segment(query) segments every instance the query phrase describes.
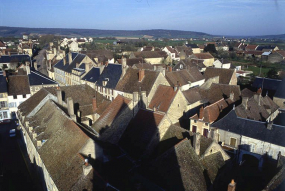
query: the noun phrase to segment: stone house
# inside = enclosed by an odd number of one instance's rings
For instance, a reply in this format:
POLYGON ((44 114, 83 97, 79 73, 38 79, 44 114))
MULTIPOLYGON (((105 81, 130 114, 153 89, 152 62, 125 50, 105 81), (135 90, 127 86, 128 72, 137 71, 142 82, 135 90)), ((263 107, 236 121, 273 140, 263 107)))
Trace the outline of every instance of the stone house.
POLYGON ((138 69, 128 68, 126 72, 122 78, 121 78, 116 86, 115 90, 117 95, 118 94, 122 95, 125 97, 132 99, 133 93, 136 92, 139 94, 139 98, 142 102, 145 108, 149 105, 150 101, 154 95, 157 89, 160 84, 165 85, 169 85, 168 81, 166 79, 161 72, 148 70, 138 69))
POLYGON ((228 60, 222 59, 219 60, 218 58, 213 64, 215 68, 220 68, 231 69, 235 69, 235 65, 234 67, 228 60))
POLYGON ((188 102, 186 98, 184 96, 179 87, 172 87, 163 85, 159 85, 155 93, 148 106, 148 108, 154 111, 158 111, 162 112, 166 114, 170 120, 172 124, 179 122, 179 120, 187 111, 188 102))
POLYGON ((180 59, 178 52, 173 48, 169 46, 165 47, 161 50, 165 51, 172 60, 179 61, 180 59))
POLYGON ((258 159, 258 165, 261 169, 265 158, 264 157, 266 154, 273 159, 277 159, 278 154, 280 151, 283 156, 285 151, 283 138, 285 134, 284 126, 275 124, 271 122, 264 122, 238 117, 235 110, 233 109, 224 117, 211 125, 213 138, 218 141, 225 147, 231 148, 236 150, 239 149, 238 153, 238 161, 244 161, 244 155, 251 155, 258 159))
POLYGON ((197 44, 186 44, 186 46, 192 49, 193 54, 197 54, 201 53, 201 49, 199 48, 197 44))
POLYGON ((197 54, 193 54, 189 57, 192 58, 200 60, 203 60, 203 64, 207 67, 213 66, 214 61, 214 57, 209 53, 195 53, 197 54))
POLYGON ((182 60, 173 67, 173 71, 179 71, 177 70, 187 69, 187 70, 193 67, 197 67, 200 72, 204 72, 206 68, 207 67, 203 64, 204 62, 204 60, 194 59, 185 59, 187 60, 182 60))
POLYGON ((6 72, 5 70, 1 73, 0 74, 0 121, 4 120, 8 120, 11 119, 10 113, 8 105, 8 90, 6 78, 6 72))

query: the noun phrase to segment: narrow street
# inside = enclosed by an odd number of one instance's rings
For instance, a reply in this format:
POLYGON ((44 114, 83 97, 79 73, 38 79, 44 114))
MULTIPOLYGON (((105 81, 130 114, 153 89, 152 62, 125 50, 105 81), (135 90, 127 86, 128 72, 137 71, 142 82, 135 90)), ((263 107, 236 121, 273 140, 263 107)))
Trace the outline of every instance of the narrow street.
POLYGON ((0 191, 31 191, 36 190, 28 168, 29 161, 25 161, 24 155, 21 151, 18 143, 19 139, 21 139, 19 134, 17 131, 17 136, 10 138, 9 135, 9 129, 16 129, 16 125, 14 121, 12 121, 8 124, 0 124, 0 191))

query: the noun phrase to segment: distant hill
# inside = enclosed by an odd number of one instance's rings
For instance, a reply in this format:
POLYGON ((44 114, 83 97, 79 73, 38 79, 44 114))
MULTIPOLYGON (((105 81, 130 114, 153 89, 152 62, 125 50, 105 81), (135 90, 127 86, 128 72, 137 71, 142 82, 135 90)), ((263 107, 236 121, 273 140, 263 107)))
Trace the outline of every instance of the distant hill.
POLYGON ((199 32, 188 31, 172 30, 157 29, 153 30, 109 30, 87 29, 69 29, 61 28, 63 29, 57 28, 34 28, 14 27, 10 27, 0 26, 0 36, 4 37, 11 36, 16 37, 20 37, 24 34, 31 34, 35 35, 50 34, 66 36, 81 37, 138 37, 143 37, 144 35, 151 36, 155 38, 186 38, 211 37, 211 35, 205 33, 199 32))

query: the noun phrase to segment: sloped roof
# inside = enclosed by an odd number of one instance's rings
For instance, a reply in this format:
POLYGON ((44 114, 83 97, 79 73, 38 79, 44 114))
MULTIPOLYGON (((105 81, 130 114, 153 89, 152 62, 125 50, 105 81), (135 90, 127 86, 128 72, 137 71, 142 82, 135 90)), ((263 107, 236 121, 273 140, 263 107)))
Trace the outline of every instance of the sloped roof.
POLYGON ((83 51, 81 52, 87 55, 87 56, 93 60, 94 60, 94 58, 104 57, 108 59, 112 59, 113 57, 113 53, 109 50, 89 50, 87 51, 83 51))
POLYGON ((2 71, 0 74, 0 93, 7 93, 8 91, 6 77, 5 75, 4 77, 2 71))
MULTIPOLYGON (((131 67, 136 64, 144 62, 143 61, 143 59, 141 58, 127 58, 126 60, 126 64, 131 67)), ((117 59, 118 63, 122 64, 122 59, 118 59, 118 61, 117 59)))
POLYGON ((120 140, 119 145, 130 155, 136 158, 139 158, 147 152, 148 150, 149 145, 155 136, 159 136, 158 127, 164 117, 164 114, 159 113, 148 110, 140 109, 136 115, 130 122, 120 140))
POLYGON ((190 71, 186 70, 181 70, 169 72, 166 72, 166 78, 172 87, 173 86, 174 86, 178 84, 178 83, 183 86, 184 85, 196 82, 202 80, 203 80, 203 76, 196 67, 192 67, 192 68, 188 70, 190 71))
POLYGON ((4 43, 0 40, 0 47, 6 47, 4 43))
POLYGON ((167 57, 167 53, 163 51, 143 51, 139 52, 134 52, 134 56, 137 58, 159 58, 163 57, 165 58, 167 57))
POLYGON ((235 70, 231 69, 217 68, 215 68, 207 67, 204 74, 205 80, 209 80, 207 79, 217 76, 219 76, 219 83, 224 84, 229 84, 231 79, 233 75, 235 70))
POLYGON ((81 79, 83 80, 94 83, 99 79, 100 75, 100 68, 92 67, 91 70, 81 79))
POLYGON ((92 126, 92 128, 93 128, 99 133, 105 129, 103 128, 110 127, 113 122, 124 110, 128 108, 128 106, 131 101, 131 100, 120 95, 118 95, 109 105, 103 112, 99 118, 92 126))
POLYGON ((235 108, 237 116, 244 118, 251 119, 259 121, 265 121, 270 115, 270 114, 274 112, 279 108, 277 104, 271 100, 268 96, 262 97, 260 94, 260 105, 258 105, 258 95, 254 94, 256 95, 248 99, 247 104, 247 109, 244 108, 246 107, 242 104, 241 104, 235 108), (267 109, 271 110, 268 113, 267 109))
POLYGON ((29 83, 31 86, 36 85, 44 85, 57 84, 57 82, 44 75, 41 73, 40 72, 31 70, 30 74, 28 75, 29 79, 29 83))
POLYGON ((19 95, 30 94, 30 89, 29 80, 28 76, 24 75, 13 75, 8 77, 8 94, 11 95, 19 95))
POLYGON ((284 135, 285 137, 285 130, 284 126, 273 125, 271 130, 267 129, 266 124, 266 122, 263 122, 241 118, 237 116, 235 110, 231 110, 226 116, 211 125, 212 127, 216 127, 225 131, 233 132, 234 133, 252 138, 263 141, 285 147, 284 135))
POLYGON ((285 55, 285 50, 277 50, 276 52, 282 56, 284 59, 285 55))
POLYGON ((150 70, 154 70, 154 68, 158 65, 155 66, 148 63, 138 63, 140 64, 135 64, 134 63, 133 68, 142 69, 150 70))
MULTIPOLYGON (((74 184, 80 180, 80 178, 84 176, 82 168, 83 160, 79 155, 79 151, 86 143, 89 138, 88 136, 84 134, 82 130, 68 117, 59 109, 56 106, 51 100, 50 100, 43 105, 43 107, 29 120, 31 126, 35 128, 33 131, 37 133, 37 140, 45 141, 43 145, 38 149, 39 154, 56 186, 60 190, 70 190, 74 184), (60 136, 57 135, 60 131, 60 136)), ((92 184, 91 179, 89 183, 92 184)))
POLYGON ((194 48, 200 48, 196 45, 198 44, 186 44, 187 47, 194 48))
POLYGON ((156 183, 163 188, 167 190, 192 190, 194 191, 207 190, 207 186, 203 172, 203 168, 199 160, 199 159, 191 145, 190 141, 186 138, 180 142, 170 149, 163 154, 154 161, 153 162, 151 167, 152 169, 151 174, 152 172, 152 180, 156 183))
POLYGON ((269 45, 259 45, 256 49, 256 50, 261 51, 264 49, 273 49, 277 46, 269 45))
POLYGON ((283 78, 281 83, 279 84, 275 94, 274 97, 283 98, 285 98, 285 78, 283 78))
POLYGON ((25 61, 31 62, 31 59, 29 55, 2 55, 0 58, 0 63, 9 63, 16 62, 18 63, 23 62, 21 63, 27 62, 25 61))
POLYGON ((256 49, 258 45, 248 45, 244 48, 251 50, 255 50, 256 49))
POLYGON ((144 70, 144 76, 141 82, 139 82, 139 69, 128 68, 125 75, 124 76, 117 84, 115 89, 122 92, 130 93, 142 91, 146 91, 146 92, 147 97, 152 88, 160 72, 156 71, 144 70))
POLYGON ((190 90, 186 90, 182 92, 189 103, 192 104, 198 101, 202 100, 202 97, 199 91, 199 87, 194 87, 192 88, 188 89, 190 90))
POLYGON ((209 53, 198 53, 194 54, 195 56, 196 57, 199 59, 210 59, 215 58, 209 53))
POLYGON ((71 52, 73 53, 71 53, 72 55, 72 60, 69 64, 69 57, 67 53, 65 57, 66 61, 66 62, 65 66, 64 63, 63 59, 59 60, 54 66, 54 68, 57 68, 64 71, 70 71, 70 73, 72 69, 76 67, 75 61, 74 63, 71 67, 70 65, 74 62, 72 61, 77 57, 78 53, 71 52))
POLYGON ((248 98, 252 97, 255 93, 247 88, 243 89, 241 92, 241 96, 244 97, 248 97, 248 98))
POLYGON ((109 63, 104 69, 99 78, 97 81, 97 85, 99 86, 103 86, 103 81, 108 80, 107 85, 104 87, 108 88, 115 89, 116 86, 120 79, 122 72, 122 66, 119 64, 113 64, 109 63))
POLYGON ((151 109, 156 108, 158 111, 167 112, 170 106, 171 105, 174 98, 178 91, 179 90, 174 91, 174 88, 169 86, 161 85, 159 85, 151 101, 150 100, 149 108, 151 109))
POLYGON ((252 85, 254 87, 258 89, 260 88, 270 90, 272 90, 276 91, 278 87, 278 86, 281 82, 281 80, 275 79, 266 78, 256 77, 252 85))

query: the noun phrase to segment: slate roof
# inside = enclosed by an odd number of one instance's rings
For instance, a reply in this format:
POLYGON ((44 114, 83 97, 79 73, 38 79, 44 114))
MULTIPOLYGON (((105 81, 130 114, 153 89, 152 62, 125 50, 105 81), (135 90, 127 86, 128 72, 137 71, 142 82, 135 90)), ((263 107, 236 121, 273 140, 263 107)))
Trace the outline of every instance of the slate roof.
POLYGON ((267 45, 259 45, 256 49, 256 50, 261 51, 264 49, 273 49, 277 46, 267 45))
POLYGON ((91 70, 81 79, 83 80, 94 83, 99 79, 100 75, 100 68, 92 67, 91 70))
POLYGON ((0 58, 0 63, 13 63, 11 62, 21 63, 19 62, 25 63, 27 61, 31 63, 31 59, 29 55, 2 55, 0 58))
POLYGON ((186 70, 181 70, 169 72, 168 73, 167 71, 165 76, 168 81, 169 82, 171 86, 175 86, 179 81, 179 84, 183 86, 184 85, 196 82, 204 79, 202 74, 201 74, 197 68, 198 67, 193 67, 188 70, 190 71, 186 70))
POLYGON ((231 79, 234 74, 234 71, 236 71, 232 69, 216 68, 207 67, 204 73, 205 80, 209 80, 207 79, 217 76, 219 76, 219 83, 224 84, 229 84, 231 79))
POLYGON ((28 76, 24 75, 13 75, 8 77, 8 94, 11 95, 19 95, 30 94, 30 91, 29 80, 28 76))
POLYGON ((283 78, 280 84, 279 84, 275 94, 274 97, 283 98, 285 98, 285 78, 283 78))
POLYGON ((155 144, 151 141, 156 137, 158 140, 156 144, 159 144, 158 143, 159 139, 158 125, 159 126, 161 122, 165 115, 161 113, 155 112, 148 110, 140 109, 136 115, 130 122, 127 127, 119 142, 119 144, 127 153, 135 158, 139 158, 149 151, 150 143, 151 145, 155 144))
POLYGON ((99 78, 97 81, 96 85, 101 86, 103 86, 103 81, 107 79, 108 79, 107 85, 105 86, 106 88, 115 89, 116 86, 118 82, 119 81, 122 74, 122 66, 118 64, 108 64, 104 69, 99 78))
POLYGON ((70 64, 69 61, 69 57, 67 53, 65 57, 66 61, 66 64, 64 65, 63 59, 59 60, 54 66, 54 68, 55 68, 65 71, 70 71, 70 73, 72 69, 76 67, 76 66, 75 62, 72 66, 69 65, 73 63, 73 61, 75 58, 76 56, 77 58, 78 53, 71 53, 72 55, 72 61, 70 64))
POLYGON ((194 191, 207 190, 207 187, 203 172, 203 168, 199 160, 199 159, 191 145, 190 141, 186 138, 180 142, 170 149, 163 154, 154 161, 151 166, 152 180, 160 186, 166 190, 178 190, 176 191, 185 190, 192 190, 194 191))
POLYGON ((260 121, 265 121, 270 115, 270 114, 274 112, 279 108, 277 104, 274 102, 268 96, 262 97, 260 94, 260 105, 258 105, 258 98, 255 96, 259 96, 256 94, 254 96, 248 99, 247 105, 247 109, 244 108, 246 107, 242 104, 241 104, 235 108, 237 116, 244 118, 260 121), (271 111, 267 111, 268 108, 271 111))
POLYGON ((120 95, 118 95, 109 105, 103 112, 99 118, 92 126, 100 135, 103 130, 104 132, 104 128, 108 127, 112 127, 111 126, 113 122, 124 110, 128 108, 128 106, 131 102, 131 100, 120 95))
POLYGON ((6 78, 7 77, 3 76, 3 74, 1 70, 0 77, 0 93, 7 93, 8 91, 6 78))
POLYGON ((174 88, 169 86, 161 85, 159 85, 151 101, 150 100, 149 108, 151 109, 156 108, 158 111, 167 112, 170 106, 178 91, 179 90, 174 91, 174 88))
POLYGON ((194 48, 200 48, 196 45, 198 44, 186 44, 187 47, 194 48))
POLYGON ((37 85, 44 85, 57 84, 57 82, 44 75, 41 73, 40 72, 31 70, 30 74, 28 75, 29 79, 29 82, 30 86, 37 85))
POLYGON ((115 89, 122 92, 130 93, 142 91, 146 91, 146 95, 148 96, 160 72, 156 71, 144 70, 144 76, 141 82, 139 82, 139 69, 128 68, 125 75, 124 76, 117 84, 115 89))
POLYGON ((278 87, 281 82, 281 80, 275 79, 266 78, 256 77, 252 85, 254 87, 258 89, 260 88, 263 89, 276 91, 278 87))
MULTIPOLYGON (((39 148, 36 147, 43 162, 55 184, 59 190, 70 190, 74 184, 80 181, 81 177, 84 177, 83 173, 82 166, 84 162, 82 157, 79 154, 80 149, 84 146, 89 138, 74 122, 59 109, 57 107, 50 99, 33 117, 29 119, 30 123, 30 126, 34 127, 33 132, 38 133, 36 139, 41 141, 45 140, 44 144, 39 148), (57 135, 60 131, 60 136, 57 135)), ((90 179, 88 184, 92 184, 91 179, 90 179)))
POLYGON ((263 122, 241 118, 237 116, 235 110, 231 110, 226 116, 211 125, 212 127, 216 127, 225 131, 233 132, 234 133, 252 138, 263 141, 285 147, 284 135, 285 137, 285 130, 284 126, 273 125, 271 130, 266 129, 266 122, 263 122))
POLYGON ((192 88, 191 88, 188 90, 182 92, 189 103, 190 104, 192 104, 203 99, 200 93, 199 92, 199 87, 194 87, 192 88))
POLYGON ((252 91, 247 88, 246 88, 241 91, 241 95, 242 97, 246 97, 250 98, 250 97, 254 96, 255 92, 252 91))

